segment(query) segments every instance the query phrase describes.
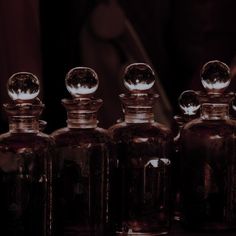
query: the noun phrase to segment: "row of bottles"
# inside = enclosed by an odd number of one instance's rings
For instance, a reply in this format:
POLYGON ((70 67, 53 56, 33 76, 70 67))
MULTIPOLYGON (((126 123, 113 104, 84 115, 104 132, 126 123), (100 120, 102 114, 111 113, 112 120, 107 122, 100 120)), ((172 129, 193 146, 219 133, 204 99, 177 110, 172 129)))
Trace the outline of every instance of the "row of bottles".
POLYGON ((85 67, 76 67, 68 72, 65 79, 66 87, 73 98, 61 100, 67 112, 67 127, 55 131, 49 136, 41 132, 46 124, 39 120, 44 104, 37 97, 39 93, 39 80, 31 73, 16 73, 9 80, 7 87, 12 101, 4 106, 9 118, 9 132, 0 136, 0 229, 2 234, 8 236, 62 236, 149 235, 168 234, 173 214, 186 227, 199 230, 221 230, 236 227, 236 128, 236 122, 229 117, 229 105, 235 94, 224 92, 230 82, 230 70, 223 62, 211 61, 204 66, 201 72, 202 83, 207 92, 186 91, 180 97, 180 105, 184 115, 174 117, 179 126, 176 136, 164 125, 155 122, 153 108, 158 95, 151 92, 155 81, 155 76, 151 67, 143 63, 130 64, 125 70, 123 80, 128 92, 120 96, 125 117, 107 130, 97 127, 97 113, 103 101, 94 97, 99 84, 98 76, 93 69, 85 67))

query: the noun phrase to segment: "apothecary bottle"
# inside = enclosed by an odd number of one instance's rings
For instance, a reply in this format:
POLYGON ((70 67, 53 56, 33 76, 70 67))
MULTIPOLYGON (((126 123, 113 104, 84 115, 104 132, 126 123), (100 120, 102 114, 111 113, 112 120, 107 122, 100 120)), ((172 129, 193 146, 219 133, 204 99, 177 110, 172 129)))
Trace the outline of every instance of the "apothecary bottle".
POLYGON ((230 82, 230 72, 227 65, 219 61, 210 61, 204 65, 201 71, 201 80, 206 92, 199 93, 199 97, 201 105, 200 118, 194 120, 186 124, 181 133, 181 146, 182 158, 181 162, 182 166, 182 188, 184 225, 190 229, 201 230, 224 230, 236 227, 236 135, 236 124, 229 116, 229 106, 234 94, 224 92, 230 82))
POLYGON ((24 72, 13 74, 9 79, 7 89, 12 101, 3 105, 9 119, 9 132, 0 136, 0 234, 7 236, 51 236, 52 224, 52 210, 51 212, 52 202, 52 154, 53 142, 51 138, 39 131, 39 118, 44 106, 37 96, 39 92, 39 82, 37 77, 30 73, 24 72))
POLYGON ((130 93, 120 95, 124 112, 124 121, 113 126, 109 130, 114 142, 117 156, 117 166, 115 180, 115 189, 111 188, 116 198, 112 199, 114 211, 114 219, 116 235, 156 235, 168 233, 170 222, 170 204, 169 206, 170 194, 171 156, 171 149, 172 137, 169 129, 162 125, 154 121, 153 106, 158 95, 151 93, 151 89, 155 82, 155 76, 153 71, 148 64, 141 63, 130 64, 125 70, 124 77, 124 84, 130 93))
POLYGON ((56 204, 56 221, 57 235, 70 236, 84 235, 95 236, 102 236, 106 234, 108 230, 108 220, 109 214, 108 209, 109 193, 108 195, 109 179, 109 152, 110 138, 105 130, 97 127, 97 113, 102 104, 102 100, 93 98, 93 93, 97 90, 99 82, 96 72, 90 68, 84 67, 77 67, 72 69, 67 73, 65 81, 67 89, 73 97, 72 99, 63 99, 62 102, 67 111, 67 127, 55 131, 52 135, 56 143, 57 157, 56 204))

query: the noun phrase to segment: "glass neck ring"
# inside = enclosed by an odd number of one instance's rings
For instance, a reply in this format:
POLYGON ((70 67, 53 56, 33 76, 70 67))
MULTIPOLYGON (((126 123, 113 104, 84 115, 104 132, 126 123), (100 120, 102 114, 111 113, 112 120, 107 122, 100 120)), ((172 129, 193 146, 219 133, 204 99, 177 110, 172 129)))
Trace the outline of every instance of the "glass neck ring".
POLYGON ((203 103, 201 107, 201 118, 204 120, 224 120, 229 118, 229 105, 225 103, 203 103))
POLYGON ((71 111, 67 113, 68 120, 67 118, 67 124, 68 128, 83 128, 81 129, 90 128, 96 128, 97 126, 98 121, 97 120, 97 113, 90 113, 74 111, 75 112, 71 111))
POLYGON ((9 131, 12 133, 38 133, 39 131, 39 122, 38 118, 31 116, 13 116, 9 118, 9 131))
POLYGON ((135 107, 129 107, 129 106, 125 108, 125 122, 128 123, 153 123, 154 121, 154 115, 152 107, 139 107, 141 106, 135 107))

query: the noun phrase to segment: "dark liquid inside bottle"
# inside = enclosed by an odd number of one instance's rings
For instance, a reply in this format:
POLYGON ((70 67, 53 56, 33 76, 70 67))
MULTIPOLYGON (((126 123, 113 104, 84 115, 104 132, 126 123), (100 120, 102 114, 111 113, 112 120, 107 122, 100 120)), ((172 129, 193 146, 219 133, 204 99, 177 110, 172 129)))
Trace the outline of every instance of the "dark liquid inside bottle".
POLYGON ((182 185, 183 201, 184 223, 190 228, 201 230, 220 230, 234 228, 236 220, 236 160, 235 155, 236 151, 235 128, 235 123, 228 121, 212 121, 195 121, 187 126, 184 130, 182 137, 182 141, 183 145, 182 150, 183 157, 182 164, 182 185))
POLYGON ((0 234, 6 236, 51 236, 51 182, 51 172, 50 151, 51 141, 47 138, 43 136, 35 134, 7 134, 1 137, 0 144, 0 234))
POLYGON ((108 221, 108 192, 109 158, 109 152, 107 143, 107 137, 102 133, 93 129, 77 130, 66 132, 60 135, 54 135, 55 138, 58 145, 58 158, 57 163, 59 164, 57 172, 56 201, 57 229, 57 235, 73 236, 82 235, 90 236, 105 235, 108 221))
POLYGON ((116 144, 117 158, 118 162, 115 183, 116 188, 114 200, 116 231, 116 235, 131 235, 135 234, 144 235, 157 235, 167 233, 169 228, 169 196, 170 170, 171 162, 169 158, 167 147, 169 142, 168 135, 156 126, 148 124, 133 124, 131 125, 122 127, 121 125, 114 129, 113 134, 114 140, 116 144))

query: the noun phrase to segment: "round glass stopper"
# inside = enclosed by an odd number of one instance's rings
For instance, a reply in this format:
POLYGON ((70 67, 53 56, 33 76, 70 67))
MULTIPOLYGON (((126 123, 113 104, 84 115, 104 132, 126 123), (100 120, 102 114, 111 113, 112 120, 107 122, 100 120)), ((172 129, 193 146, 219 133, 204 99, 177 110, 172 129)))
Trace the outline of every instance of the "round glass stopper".
POLYGON ((230 68, 224 63, 220 61, 216 60, 212 61, 210 61, 204 65, 201 71, 201 81, 203 86, 207 91, 209 93, 222 93, 229 85, 231 80, 230 75, 230 68))
POLYGON ((93 93, 97 90, 99 83, 98 76, 94 70, 90 68, 86 67, 77 67, 72 69, 67 73, 67 74, 65 79, 66 87, 70 94, 75 97, 78 97, 82 95, 89 95, 93 93))
POLYGON ((39 81, 37 77, 31 73, 27 72, 20 72, 13 74, 9 79, 7 84, 7 88, 9 96, 14 100, 31 100, 37 97, 39 93, 40 89, 40 86, 39 81))
POLYGON ((179 105, 181 109, 185 115, 190 115, 188 116, 194 115, 196 114, 200 107, 200 105, 196 92, 192 90, 187 90, 182 93, 179 98, 179 105))
POLYGON ((154 72, 151 67, 147 64, 143 63, 133 63, 126 67, 124 74, 124 84, 126 88, 130 91, 143 91, 151 89, 155 82, 155 76, 154 72))

